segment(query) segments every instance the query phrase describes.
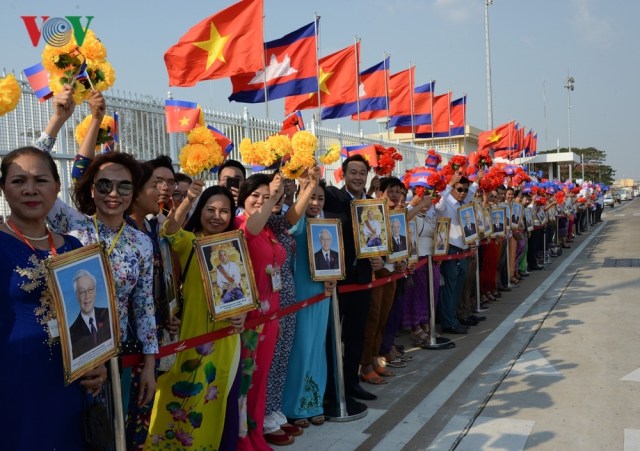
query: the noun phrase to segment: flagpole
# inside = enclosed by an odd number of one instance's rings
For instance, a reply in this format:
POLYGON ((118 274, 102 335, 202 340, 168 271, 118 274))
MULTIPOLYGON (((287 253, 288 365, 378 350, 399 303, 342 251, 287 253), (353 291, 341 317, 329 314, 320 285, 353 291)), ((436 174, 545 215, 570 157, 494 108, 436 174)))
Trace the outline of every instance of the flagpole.
MULTIPOLYGON (((448 143, 451 149, 451 142, 452 144, 451 135, 451 102, 452 97, 453 96, 449 95, 448 108, 448 124, 449 134, 448 143)), ((449 91, 450 93, 452 92, 450 91, 449 91)))
POLYGON ((434 79, 430 79, 431 99, 430 97, 431 107, 431 147, 435 152, 434 131, 434 104, 435 88, 433 80, 434 79))
POLYGON ((466 98, 467 94, 465 92, 463 95, 463 153, 466 154, 466 145, 467 139, 466 141, 467 136, 466 129, 466 98))
POLYGON ((415 129, 414 106, 414 86, 412 74, 412 68, 413 66, 410 60, 409 73, 410 97, 410 106, 411 128, 411 142, 412 146, 415 145, 415 129))
POLYGON ((358 122, 358 131, 360 134, 361 126, 360 103, 359 98, 360 70, 359 66, 359 62, 360 56, 358 50, 358 44, 360 41, 355 34, 355 43, 356 65, 355 69, 356 71, 356 84, 355 88, 356 102, 358 122))
POLYGON ((318 54, 319 52, 319 38, 318 40, 319 34, 318 23, 320 16, 315 11, 314 16, 314 23, 316 35, 316 63, 317 85, 317 89, 318 107, 319 113, 317 120, 318 125, 321 125, 321 109, 320 86, 320 70, 318 54))
POLYGON ((384 57, 383 62, 385 69, 385 75, 384 79, 385 85, 385 90, 386 112, 386 119, 387 139, 390 140, 389 122, 390 118, 389 117, 390 107, 389 88, 388 84, 389 80, 389 69, 386 64, 387 55, 391 55, 385 52, 383 53, 384 57))
POLYGON ((266 118, 269 119, 268 95, 267 80, 267 75, 266 71, 267 63, 266 59, 267 57, 266 46, 266 42, 264 38, 264 14, 263 17, 263 73, 263 86, 265 101, 266 118))

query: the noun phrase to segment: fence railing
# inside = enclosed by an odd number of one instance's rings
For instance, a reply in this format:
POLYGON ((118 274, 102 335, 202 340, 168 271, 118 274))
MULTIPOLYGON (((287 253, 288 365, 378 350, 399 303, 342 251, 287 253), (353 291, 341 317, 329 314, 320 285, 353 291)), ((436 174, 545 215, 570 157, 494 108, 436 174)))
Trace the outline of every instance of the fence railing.
MULTIPOLYGON (((164 99, 116 91, 108 91, 105 95, 109 114, 119 113, 119 151, 130 153, 140 160, 147 160, 163 154, 171 156, 177 164, 177 152, 186 142, 186 134, 166 134, 164 99)), ((53 112, 51 100, 41 104, 26 81, 19 80, 22 90, 21 99, 15 111, 0 117, 0 158, 13 149, 30 145, 40 136, 53 112)), ((240 114, 203 108, 206 123, 217 128, 237 145, 229 157, 240 161, 238 148, 241 140, 247 136, 254 141, 264 139, 280 130, 281 122, 250 116, 247 110, 240 114)), ((426 148, 409 144, 368 137, 362 134, 342 131, 340 127, 334 129, 313 122, 307 125, 318 138, 319 148, 324 149, 335 142, 343 146, 380 143, 385 146, 395 146, 403 156, 403 161, 398 162, 394 174, 401 176, 409 168, 424 164, 426 148)), ((75 139, 75 128, 90 112, 86 102, 77 108, 58 135, 53 154, 61 177, 61 197, 65 202, 70 203, 71 169, 78 145, 75 139)), ((445 141, 429 145, 445 157, 449 156, 450 147, 445 141)), ((333 170, 338 167, 338 163, 326 168, 325 175, 328 181, 333 180, 333 170)), ((0 213, 6 217, 8 210, 4 197, 0 197, 0 213)), ((208 175, 209 180, 213 180, 213 175, 208 175)))

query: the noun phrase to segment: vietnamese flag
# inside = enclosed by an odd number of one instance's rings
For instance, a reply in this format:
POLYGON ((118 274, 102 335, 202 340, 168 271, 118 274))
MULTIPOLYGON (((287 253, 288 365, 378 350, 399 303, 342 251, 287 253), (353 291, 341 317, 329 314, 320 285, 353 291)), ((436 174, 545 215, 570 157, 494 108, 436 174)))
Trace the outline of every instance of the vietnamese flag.
POLYGON ((164 56, 169 78, 169 86, 194 86, 199 81, 228 77, 242 73, 255 72, 263 68, 263 0, 243 0, 211 16, 197 24, 184 34, 176 44, 168 49, 164 56))
POLYGON ((165 102, 165 113, 167 133, 188 132, 197 126, 200 113, 200 109, 196 103, 171 99, 167 99, 165 102))
POLYGON ((478 150, 489 148, 496 150, 503 149, 508 149, 510 138, 515 129, 515 120, 501 125, 491 130, 480 133, 478 139, 478 150))
POLYGON ((368 163, 370 167, 378 167, 378 161, 376 147, 372 144, 368 145, 360 145, 348 146, 344 147, 341 151, 341 155, 346 157, 350 157, 356 155, 362 155, 368 163))
POLYGON ((318 61, 319 71, 318 81, 320 94, 320 103, 316 93, 306 94, 286 98, 285 109, 286 115, 297 110, 316 108, 323 106, 331 106, 355 101, 357 97, 357 86, 356 82, 358 70, 357 56, 360 52, 360 45, 358 42, 355 46, 351 46, 324 57, 318 61))

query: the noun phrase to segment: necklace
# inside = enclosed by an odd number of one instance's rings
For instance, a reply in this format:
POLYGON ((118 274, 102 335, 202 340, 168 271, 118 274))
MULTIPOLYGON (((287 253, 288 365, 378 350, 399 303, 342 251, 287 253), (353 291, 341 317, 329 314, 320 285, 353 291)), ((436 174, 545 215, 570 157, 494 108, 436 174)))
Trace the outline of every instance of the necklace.
MULTIPOLYGON (((34 247, 27 239, 34 240, 43 240, 41 239, 34 239, 26 236, 20 231, 10 226, 11 221, 9 218, 6 223, 7 227, 27 245, 31 250, 35 252, 36 250, 34 247)), ((53 235, 49 229, 47 229, 47 234, 46 238, 48 239, 48 243, 50 250, 51 256, 57 256, 57 251, 56 251, 54 242, 53 235)))
POLYGON ((12 221, 8 220, 5 224, 9 230, 18 236, 23 237, 31 241, 42 241, 49 238, 49 231, 47 228, 47 234, 41 237, 31 237, 26 235, 19 232, 11 226, 10 222, 12 221))

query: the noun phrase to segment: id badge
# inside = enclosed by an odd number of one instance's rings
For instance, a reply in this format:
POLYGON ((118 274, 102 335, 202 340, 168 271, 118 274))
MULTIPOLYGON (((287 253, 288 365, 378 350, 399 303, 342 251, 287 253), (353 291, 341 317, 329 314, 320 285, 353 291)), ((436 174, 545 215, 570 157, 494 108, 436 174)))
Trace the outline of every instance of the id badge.
POLYGON ((271 274, 272 291, 275 293, 275 292, 279 292, 282 288, 281 273, 279 268, 273 268, 271 274))

